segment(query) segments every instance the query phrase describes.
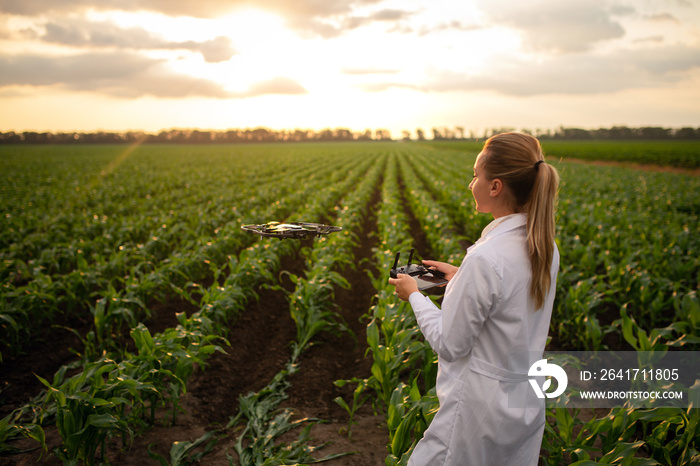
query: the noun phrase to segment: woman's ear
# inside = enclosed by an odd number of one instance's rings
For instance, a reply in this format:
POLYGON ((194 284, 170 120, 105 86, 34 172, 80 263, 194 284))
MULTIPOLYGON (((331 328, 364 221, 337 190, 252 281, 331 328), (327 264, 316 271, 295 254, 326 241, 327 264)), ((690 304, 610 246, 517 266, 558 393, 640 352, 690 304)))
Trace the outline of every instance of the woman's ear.
POLYGON ((490 185, 489 194, 491 197, 495 197, 499 195, 503 190, 504 186, 501 180, 497 178, 492 180, 491 179, 490 185))

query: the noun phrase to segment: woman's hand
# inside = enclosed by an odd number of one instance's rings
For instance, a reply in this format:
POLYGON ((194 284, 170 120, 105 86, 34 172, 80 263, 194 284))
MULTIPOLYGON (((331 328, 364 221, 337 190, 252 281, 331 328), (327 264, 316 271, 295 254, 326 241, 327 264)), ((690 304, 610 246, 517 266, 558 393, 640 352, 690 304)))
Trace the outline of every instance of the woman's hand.
POLYGON ((417 283, 415 279, 409 275, 405 274, 398 274, 397 278, 389 278, 389 283, 394 286, 395 286, 395 290, 401 300, 408 301, 409 296, 413 293, 419 291, 417 283))
POLYGON ((453 278, 457 271, 458 267, 448 263, 430 260, 423 260, 422 262, 428 269, 432 269, 437 270, 445 274, 445 279, 449 281, 453 278))

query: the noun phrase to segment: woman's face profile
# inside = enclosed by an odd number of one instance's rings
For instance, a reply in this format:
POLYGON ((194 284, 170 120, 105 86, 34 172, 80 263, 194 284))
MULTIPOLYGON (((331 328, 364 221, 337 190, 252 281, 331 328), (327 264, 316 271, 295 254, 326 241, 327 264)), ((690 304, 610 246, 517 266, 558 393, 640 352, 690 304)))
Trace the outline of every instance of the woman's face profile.
POLYGON ((474 176, 469 186, 469 188, 472 192, 475 201, 477 212, 488 213, 490 212, 489 202, 490 200, 489 189, 490 184, 482 167, 481 161, 483 157, 483 151, 477 157, 473 168, 474 176))

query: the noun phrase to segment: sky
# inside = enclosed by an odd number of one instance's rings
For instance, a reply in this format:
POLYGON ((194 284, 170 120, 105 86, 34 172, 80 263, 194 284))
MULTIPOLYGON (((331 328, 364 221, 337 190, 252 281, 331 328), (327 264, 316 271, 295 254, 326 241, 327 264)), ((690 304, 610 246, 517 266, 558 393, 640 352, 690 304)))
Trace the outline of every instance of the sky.
POLYGON ((566 126, 590 129, 617 126, 700 127, 700 0, 127 0, 0 0, 0 131, 157 131, 178 128, 221 129, 266 127, 274 130, 344 128, 354 131, 388 129, 394 138, 421 129, 429 136, 432 128, 464 128, 466 134, 478 135, 495 128, 538 131, 566 126))

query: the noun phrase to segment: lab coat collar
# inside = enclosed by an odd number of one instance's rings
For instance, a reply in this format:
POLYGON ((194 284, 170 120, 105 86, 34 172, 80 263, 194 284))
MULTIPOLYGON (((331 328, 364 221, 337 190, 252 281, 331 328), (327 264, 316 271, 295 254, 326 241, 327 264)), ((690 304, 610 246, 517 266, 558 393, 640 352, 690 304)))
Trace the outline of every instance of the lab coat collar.
POLYGON ((488 236, 492 236, 503 233, 527 224, 527 215, 524 213, 514 213, 494 220, 487 225, 482 232, 480 240, 488 236))

